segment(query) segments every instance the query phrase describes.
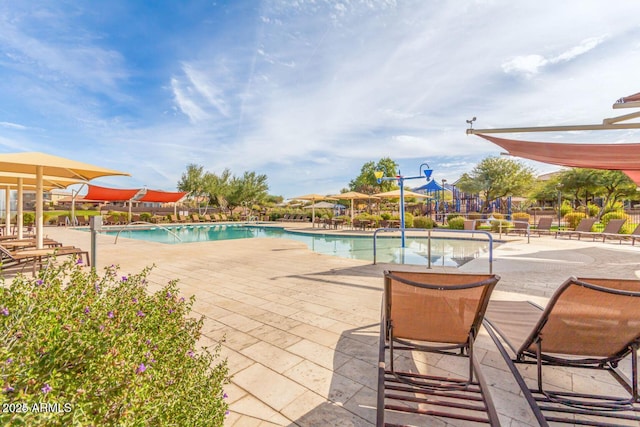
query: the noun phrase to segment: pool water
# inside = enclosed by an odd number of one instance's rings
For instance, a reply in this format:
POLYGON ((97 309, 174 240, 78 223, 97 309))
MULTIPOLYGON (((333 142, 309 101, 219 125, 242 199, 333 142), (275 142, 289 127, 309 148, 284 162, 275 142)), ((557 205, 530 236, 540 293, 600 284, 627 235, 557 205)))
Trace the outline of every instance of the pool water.
MULTIPOLYGON (((122 231, 106 231, 105 234, 114 236, 170 244, 252 238, 285 238, 305 243, 312 251, 323 254, 369 261, 373 261, 373 236, 342 236, 289 231, 282 228, 237 224, 222 224, 220 225, 205 225, 156 227, 145 229, 126 229, 122 231)), ((487 252, 489 247, 489 241, 463 239, 431 238, 431 263, 435 266, 459 266, 487 252)), ((402 250, 400 237, 379 236, 377 240, 377 250, 376 261, 380 263, 427 265, 428 249, 426 237, 406 237, 406 247, 402 250)))

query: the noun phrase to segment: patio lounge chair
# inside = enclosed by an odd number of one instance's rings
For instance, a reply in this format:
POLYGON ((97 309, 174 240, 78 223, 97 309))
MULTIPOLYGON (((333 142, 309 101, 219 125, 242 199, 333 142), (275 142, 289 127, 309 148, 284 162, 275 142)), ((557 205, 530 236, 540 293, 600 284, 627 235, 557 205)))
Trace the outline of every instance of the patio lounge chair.
POLYGON ((473 344, 479 330, 490 295, 499 279, 497 275, 455 274, 392 271, 384 273, 384 294, 381 323, 378 374, 377 426, 396 425, 409 416, 413 425, 428 425, 425 416, 432 416, 499 425, 497 414, 473 353, 473 344), (417 373, 415 368, 408 369, 397 366, 411 361, 411 354, 415 351, 431 352, 446 355, 467 357, 469 361, 468 378, 441 377, 417 373), (406 358, 397 357, 400 352, 408 353, 406 358))
POLYGON ((214 221, 209 214, 204 214, 203 217, 205 222, 214 222, 214 221))
POLYGON ((546 217, 541 217, 538 222, 538 223, 535 227, 530 230, 531 233, 537 233, 539 237, 543 234, 551 234, 551 226, 553 222, 553 218, 548 216, 546 217))
POLYGON ((624 420, 640 420, 638 400, 637 348, 640 343, 640 280, 586 279, 570 278, 562 284, 551 298, 545 309, 526 301, 490 301, 485 318, 485 326, 498 347, 531 407, 540 425, 546 426, 550 422, 567 422, 572 424, 580 418, 588 417, 589 421, 578 424, 615 426, 624 420), (627 396, 594 395, 591 390, 598 390, 595 384, 584 383, 586 376, 580 376, 584 380, 570 383, 584 386, 588 390, 560 391, 556 385, 553 391, 543 385, 543 367, 548 365, 567 368, 590 368, 609 372, 623 387, 627 396), (531 389, 514 363, 537 364, 537 387, 531 389), (618 363, 631 354, 632 380, 627 379, 618 369, 618 363))
POLYGON ((627 219, 611 219, 607 224, 602 232, 598 232, 582 233, 579 235, 579 239, 581 236, 591 236, 594 242, 596 237, 601 238, 604 243, 608 235, 612 235, 620 233, 623 226, 627 219))
POLYGON ((90 266, 90 260, 88 252, 73 246, 61 246, 50 248, 21 250, 17 251, 10 251, 0 245, 0 256, 2 268, 25 263, 33 265, 33 273, 35 274, 37 267, 42 264, 43 260, 62 256, 77 255, 80 259, 84 256, 86 266, 90 266))
POLYGON ((513 228, 509 229, 506 234, 510 234, 512 233, 520 235, 525 235, 530 234, 530 227, 528 222, 526 221, 514 221, 513 228))
POLYGON ((581 233, 589 233, 597 220, 596 218, 583 218, 578 225, 575 230, 558 230, 556 233, 556 239, 560 235, 564 235, 569 237, 570 240, 572 235, 576 235, 579 237, 581 233))

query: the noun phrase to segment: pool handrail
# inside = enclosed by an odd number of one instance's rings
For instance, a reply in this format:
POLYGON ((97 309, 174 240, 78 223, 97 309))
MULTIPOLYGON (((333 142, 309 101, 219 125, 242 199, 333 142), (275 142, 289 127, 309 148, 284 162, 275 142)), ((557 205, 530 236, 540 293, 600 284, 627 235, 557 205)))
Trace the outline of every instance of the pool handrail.
MULTIPOLYGON (((428 245, 427 266, 429 270, 431 267, 431 233, 434 229, 402 228, 377 228, 373 234, 373 264, 375 265, 377 262, 376 258, 377 254, 377 234, 380 232, 399 232, 414 231, 418 232, 425 231, 427 232, 428 245)), ((488 237, 489 245, 489 274, 492 274, 493 254, 493 237, 490 232, 481 230, 468 230, 446 229, 437 229, 436 232, 451 232, 467 234, 483 234, 488 237)))
POLYGON ((151 225, 155 227, 158 227, 167 231, 175 237, 180 241, 182 241, 182 240, 178 235, 168 228, 160 224, 147 222, 145 221, 135 221, 124 225, 124 227, 120 228, 117 233, 113 244, 117 244, 118 238, 121 232, 125 230, 129 225, 135 225, 146 224, 151 225))

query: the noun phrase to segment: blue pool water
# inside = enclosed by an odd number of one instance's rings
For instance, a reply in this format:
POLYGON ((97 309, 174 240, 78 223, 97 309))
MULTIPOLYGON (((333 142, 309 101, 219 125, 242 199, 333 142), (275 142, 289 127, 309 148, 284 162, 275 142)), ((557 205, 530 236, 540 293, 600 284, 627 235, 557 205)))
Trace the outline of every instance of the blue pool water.
MULTIPOLYGON (((142 229, 131 229, 120 231, 105 231, 107 235, 171 244, 251 238, 285 238, 305 243, 310 249, 318 253, 362 260, 373 261, 373 236, 343 236, 286 231, 282 228, 237 224, 222 224, 218 225, 169 226, 165 228, 157 227, 142 229)), ((406 237, 406 247, 402 250, 400 237, 379 236, 377 240, 377 262, 403 264, 426 265, 428 256, 427 237, 406 237)), ((488 251, 488 241, 431 238, 431 265, 450 266, 459 266, 475 258, 488 251)))

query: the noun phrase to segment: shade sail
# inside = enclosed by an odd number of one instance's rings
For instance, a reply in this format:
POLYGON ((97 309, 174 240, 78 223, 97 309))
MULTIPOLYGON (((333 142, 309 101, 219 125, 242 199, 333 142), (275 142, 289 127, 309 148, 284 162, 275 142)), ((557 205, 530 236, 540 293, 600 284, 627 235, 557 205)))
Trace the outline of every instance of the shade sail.
POLYGON ((101 186, 89 185, 87 194, 86 194, 83 199, 101 201, 128 201, 134 198, 142 189, 118 189, 102 187, 101 186))
POLYGON ((437 181, 432 179, 426 184, 422 186, 413 189, 413 191, 426 191, 428 192, 441 191, 443 188, 437 181))
MULTIPOLYGON (((398 190, 393 190, 388 192, 375 194, 377 197, 388 198, 398 198, 401 196, 400 191, 400 189, 396 189, 398 190)), ((416 193, 408 190, 404 190, 404 197, 407 198, 413 198, 411 197, 420 198, 429 198, 432 196, 424 195, 426 194, 416 193)))
POLYGON ((170 203, 177 202, 184 198, 189 192, 168 192, 156 190, 151 190, 147 189, 145 194, 140 198, 135 201, 142 202, 170 203))
MULTIPOLYGON (((33 188, 36 186, 37 182, 33 175, 20 173, 10 173, 0 172, 0 185, 5 186, 9 186, 13 188, 17 187, 21 178, 22 184, 24 188, 33 188)), ((73 184, 84 182, 76 179, 53 177, 44 175, 42 181, 43 189, 65 188, 73 184)))
POLYGON ((570 167, 612 170, 619 170, 624 172, 640 186, 640 144, 636 143, 618 144, 589 144, 536 142, 499 138, 482 134, 477 135, 505 149, 510 155, 551 164, 570 167))
POLYGON ((0 171, 31 174, 36 175, 36 167, 40 166, 43 167, 43 174, 56 177, 72 178, 82 180, 89 180, 104 176, 121 175, 130 176, 130 174, 64 158, 43 153, 35 152, 25 152, 21 153, 0 154, 0 171))

